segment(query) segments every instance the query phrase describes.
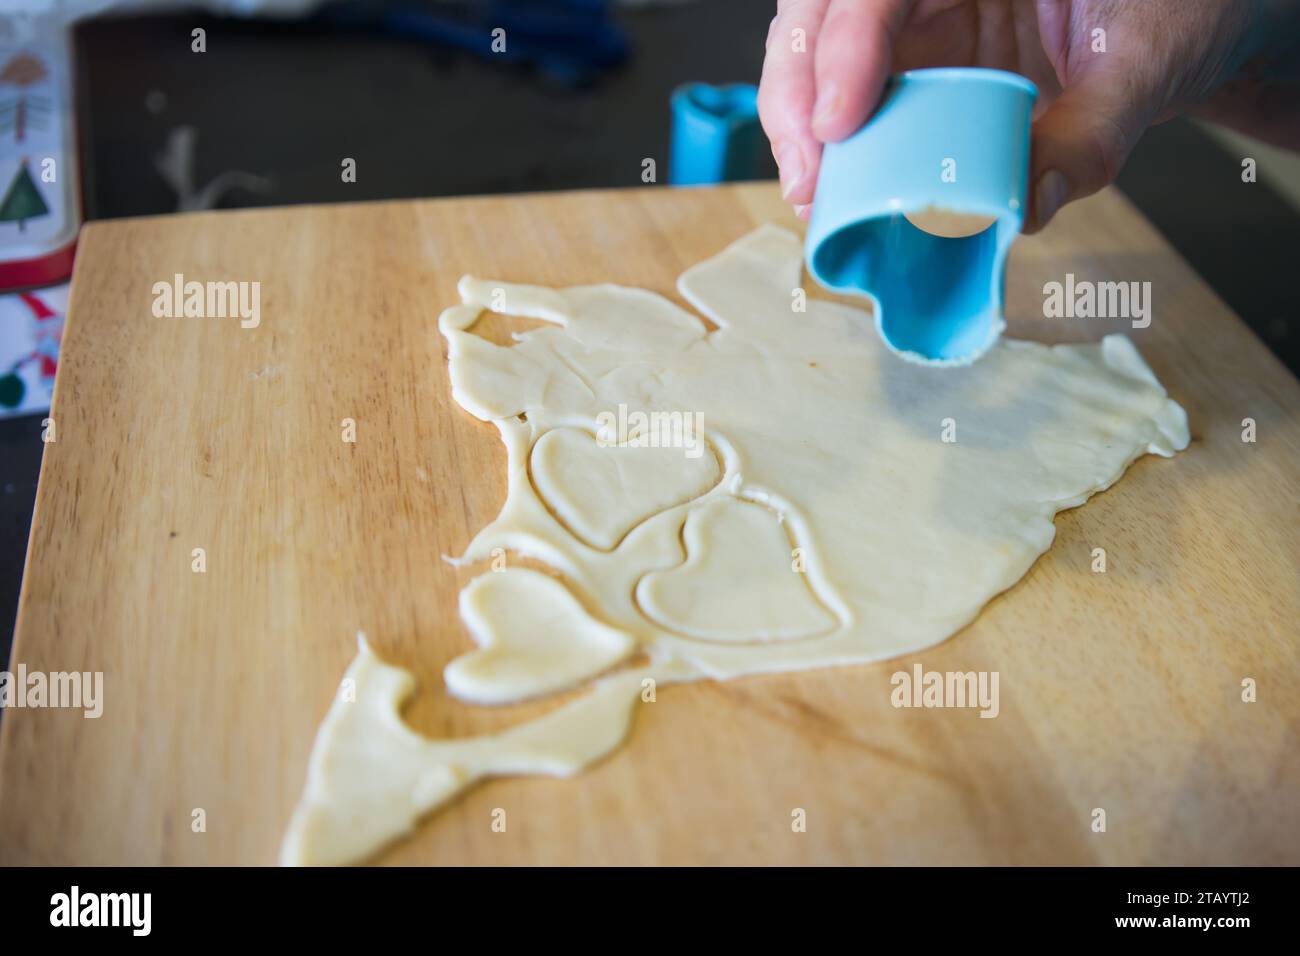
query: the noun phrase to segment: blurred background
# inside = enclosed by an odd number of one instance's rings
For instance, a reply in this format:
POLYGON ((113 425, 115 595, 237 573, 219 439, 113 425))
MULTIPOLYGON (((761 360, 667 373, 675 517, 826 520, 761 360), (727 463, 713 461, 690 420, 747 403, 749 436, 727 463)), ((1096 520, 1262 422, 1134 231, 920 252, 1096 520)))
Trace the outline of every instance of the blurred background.
MULTIPOLYGON (((87 220, 219 208, 608 187, 662 188, 668 180, 671 92, 684 82, 757 83, 775 0, 369 0, 328 4, 311 0, 222 0, 188 9, 159 0, 116 3, 106 0, 10 0, 0 7, 0 93, 0 131, 17 137, 67 106, 72 130, 67 147, 81 179, 80 218, 87 220), (71 96, 66 105, 25 89, 40 73, 16 55, 55 19, 64 24, 71 96), (505 54, 492 53, 490 30, 503 24, 509 40, 505 54), (341 181, 340 157, 356 159, 356 183, 341 181), (642 180, 646 158, 656 159, 657 183, 642 180), (195 29, 204 30, 206 52, 191 50, 195 29)), ((1300 158, 1190 121, 1176 120, 1148 132, 1120 177, 1119 186, 1218 293, 1293 371, 1300 371, 1300 342, 1294 327, 1295 254, 1300 248, 1300 158), (1257 160, 1258 182, 1241 183, 1242 157, 1257 160)), ((7 658, 42 450, 39 377, 54 377, 48 346, 62 301, 56 290, 36 290, 0 314, 40 340, 22 356, 26 406, 15 403, 0 424, 0 652, 7 658)), ((0 221, 29 214, 29 201, 6 173, 0 221)), ((756 176, 773 177, 776 169, 763 149, 756 176)))

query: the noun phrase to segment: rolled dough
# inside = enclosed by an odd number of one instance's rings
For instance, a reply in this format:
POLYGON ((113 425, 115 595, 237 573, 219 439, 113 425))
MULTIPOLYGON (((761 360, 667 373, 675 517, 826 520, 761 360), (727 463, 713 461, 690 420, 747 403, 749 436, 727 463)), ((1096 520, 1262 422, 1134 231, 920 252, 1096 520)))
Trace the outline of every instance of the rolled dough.
POLYGON ((678 291, 717 328, 651 292, 608 285, 555 289, 463 278, 462 303, 441 314, 455 401, 498 428, 508 453, 508 496, 499 516, 473 539, 459 562, 489 560, 497 548, 542 560, 563 580, 521 569, 485 572, 462 595, 461 614, 479 646, 447 666, 447 690, 472 703, 502 703, 572 687, 606 671, 582 697, 502 734, 450 741, 423 740, 403 724, 399 708, 414 684, 410 674, 380 661, 364 642, 321 728, 311 755, 307 785, 282 846, 283 863, 344 863, 362 859, 413 828, 419 817, 482 777, 507 774, 572 775, 617 747, 650 685, 882 660, 930 647, 971 621, 988 600, 1017 581, 1054 540, 1053 516, 1114 483, 1134 459, 1148 452, 1168 457, 1188 444, 1187 416, 1166 394, 1128 339, 1110 335, 1097 344, 1054 346, 1004 340, 970 368, 928 368, 901 361, 880 343, 867 313, 815 299, 799 312, 800 242, 794 234, 766 225, 681 275, 678 291), (707 439, 708 453, 645 443, 645 428, 598 442, 603 421, 693 421, 707 439), (550 322, 502 348, 474 335, 470 328, 484 309, 550 322))

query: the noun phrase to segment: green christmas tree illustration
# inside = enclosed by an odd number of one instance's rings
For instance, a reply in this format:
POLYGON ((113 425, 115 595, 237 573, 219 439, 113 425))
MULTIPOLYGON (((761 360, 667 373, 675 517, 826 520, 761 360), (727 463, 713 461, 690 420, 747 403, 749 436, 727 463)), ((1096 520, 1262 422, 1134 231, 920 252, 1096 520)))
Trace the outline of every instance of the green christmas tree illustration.
POLYGON ((49 210, 35 182, 28 171, 25 159, 20 165, 4 196, 0 201, 0 222, 17 222, 20 231, 25 230, 25 220, 47 215, 49 210))

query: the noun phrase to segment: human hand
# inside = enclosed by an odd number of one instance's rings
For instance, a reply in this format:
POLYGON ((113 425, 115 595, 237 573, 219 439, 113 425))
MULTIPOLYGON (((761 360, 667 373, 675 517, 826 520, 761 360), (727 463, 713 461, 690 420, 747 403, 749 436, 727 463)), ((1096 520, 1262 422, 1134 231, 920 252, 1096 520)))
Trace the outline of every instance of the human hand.
MULTIPOLYGON (((1252 58, 1272 55, 1288 41, 1296 46, 1299 0, 864 0, 780 0, 770 31, 757 105, 780 170, 783 195, 805 219, 813 197, 823 143, 839 141, 857 130, 876 107, 889 73, 938 66, 979 66, 1014 71, 1034 80, 1040 91, 1033 124, 1027 232, 1043 227, 1064 203, 1089 195, 1112 181, 1146 127, 1197 105, 1211 116, 1229 95, 1214 96, 1252 58)), ((1277 108, 1294 111, 1300 129, 1300 98, 1275 91, 1271 121, 1277 125, 1277 108)))

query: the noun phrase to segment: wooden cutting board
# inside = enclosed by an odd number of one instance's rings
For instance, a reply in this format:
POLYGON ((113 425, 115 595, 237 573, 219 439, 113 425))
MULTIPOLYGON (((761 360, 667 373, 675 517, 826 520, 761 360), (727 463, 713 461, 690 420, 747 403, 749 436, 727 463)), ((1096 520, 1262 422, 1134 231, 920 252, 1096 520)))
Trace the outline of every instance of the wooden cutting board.
MULTIPOLYGON (((82 233, 54 407, 57 440, 46 447, 11 667, 104 672, 104 715, 95 721, 70 710, 8 710, 0 723, 0 863, 270 864, 302 786, 311 741, 364 628, 383 657, 413 670, 421 685, 407 718, 421 732, 449 737, 510 725, 546 705, 475 709, 447 699, 439 674, 470 643, 456 616, 457 591, 483 568, 453 569, 439 556, 458 553, 504 501, 504 454, 495 431, 450 401, 444 346, 434 322, 463 274, 559 286, 612 280, 673 297, 678 273, 764 221, 800 228, 769 183, 732 188, 609 192, 227 212, 90 224, 82 233), (180 273, 188 279, 260 281, 261 325, 243 330, 234 319, 154 318, 152 285, 180 273), (356 444, 342 441, 342 420, 356 421, 356 444), (192 571, 194 548, 205 549, 206 572, 192 571)), ((577 779, 496 779, 469 792, 378 859, 392 863, 1030 863, 1201 864, 1300 863, 1300 527, 1300 385, 1117 192, 1069 207, 1044 235, 1018 242, 1009 270, 1010 335, 1050 341, 1091 341, 1128 323, 1041 318, 1044 282, 1075 279, 1151 281, 1155 320, 1132 335, 1162 382, 1190 414, 1194 443, 1174 460, 1141 459, 1115 487, 1057 519, 1057 542, 1020 583, 939 648, 891 663, 667 688, 639 710, 628 746, 577 779), (969 710, 893 709, 889 676, 918 662, 930 671, 998 670, 1002 713, 990 721, 969 710), (1107 550, 1107 573, 1092 572, 1095 547, 1107 550), (1257 681, 1257 702, 1242 702, 1243 679, 1257 681), (1257 442, 1242 442, 1242 419, 1256 421, 1257 442), (1106 810, 1106 833, 1092 832, 1093 808, 1106 810), (491 829, 495 808, 507 810, 506 833, 491 829), (807 832, 792 832, 794 809, 804 809, 807 832)))

